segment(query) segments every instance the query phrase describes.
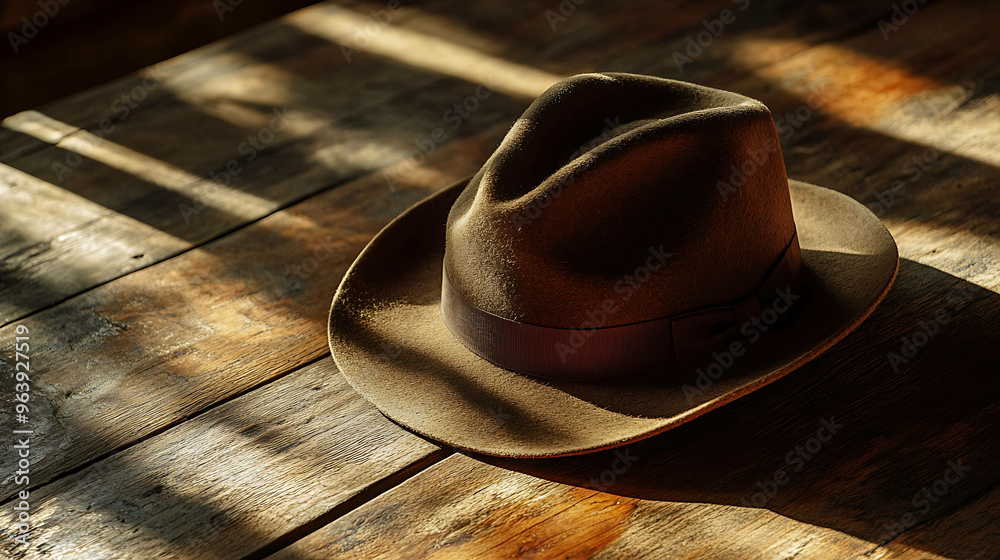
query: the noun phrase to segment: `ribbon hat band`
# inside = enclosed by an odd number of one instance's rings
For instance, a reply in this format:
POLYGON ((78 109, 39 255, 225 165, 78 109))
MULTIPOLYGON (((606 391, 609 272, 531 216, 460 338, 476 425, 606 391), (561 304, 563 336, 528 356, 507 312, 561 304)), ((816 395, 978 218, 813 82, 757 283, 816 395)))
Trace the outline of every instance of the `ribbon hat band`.
POLYGON ((695 362, 738 338, 744 326, 762 316, 762 309, 773 307, 780 314, 797 299, 802 287, 801 254, 796 232, 777 262, 755 290, 731 304, 710 307, 637 323, 589 329, 554 328, 518 322, 489 313, 469 304, 452 284, 445 270, 443 274, 441 308, 445 325, 467 349, 496 365, 512 371, 548 378, 570 380, 607 380, 654 374, 666 374, 677 367, 695 362))

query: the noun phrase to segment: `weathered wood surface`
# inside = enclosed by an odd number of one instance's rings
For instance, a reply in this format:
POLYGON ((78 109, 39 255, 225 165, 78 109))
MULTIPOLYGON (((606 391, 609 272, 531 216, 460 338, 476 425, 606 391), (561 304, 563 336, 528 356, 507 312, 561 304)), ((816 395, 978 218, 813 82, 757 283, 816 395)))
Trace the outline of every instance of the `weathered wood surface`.
MULTIPOLYGON (((395 215, 443 186, 472 173, 498 142, 503 130, 494 130, 436 151, 427 168, 417 167, 390 190, 382 174, 372 174, 270 216, 233 234, 153 267, 132 274, 18 322, 32 331, 33 395, 32 415, 37 440, 32 450, 37 462, 30 479, 35 486, 68 471, 172 426, 218 402, 265 383, 327 354, 326 317, 338 280, 368 240, 395 215)), ((13 363, 14 324, 0 330, 0 355, 6 366, 13 363)), ((16 456, 3 456, 5 483, 3 499, 10 498, 16 456)), ((13 423, 13 411, 4 409, 0 421, 13 423)), ((2 393, 9 403, 14 386, 5 383, 2 393)))
MULTIPOLYGON (((433 2, 403 11, 347 65, 336 42, 381 5, 360 3, 349 12, 327 3, 250 32, 259 42, 237 38, 164 63, 174 73, 106 137, 113 145, 85 141, 123 90, 116 84, 41 110, 69 130, 42 129, 55 146, 2 136, 7 182, 49 198, 65 222, 36 209, 11 227, 6 274, 41 286, 1 323, 101 285, 22 321, 39 334, 35 343, 38 464, 31 477, 45 501, 34 554, 58 557, 91 557, 239 555, 268 552, 333 521, 283 555, 322 558, 365 551, 394 558, 393 539, 412 556, 466 557, 523 551, 534 555, 688 557, 852 557, 987 557, 1000 547, 995 528, 998 466, 997 301, 997 130, 996 8, 985 3, 927 5, 885 41, 874 22, 891 8, 753 6, 681 73, 670 56, 731 2, 584 4, 552 30, 543 12, 558 5, 495 9, 459 2, 433 2), (298 494, 305 506, 290 522, 265 522, 260 514, 289 485, 267 479, 267 464, 246 465, 260 441, 229 438, 219 463, 263 479, 250 507, 225 479, 193 475, 214 509, 234 516, 219 547, 204 543, 208 536, 173 517, 181 502, 155 500, 159 477, 176 475, 169 465, 129 479, 132 487, 103 493, 95 470, 140 456, 153 463, 177 455, 176 433, 201 433, 198 423, 242 399, 256 399, 285 374, 325 355, 325 312, 340 275, 376 230, 406 206, 478 167, 545 77, 595 69, 647 72, 736 89, 766 101, 778 120, 811 101, 811 88, 821 87, 825 100, 782 143, 790 176, 845 191, 877 209, 898 240, 903 260, 898 283, 876 315, 823 359, 761 393, 638 447, 639 461, 601 494, 581 489, 614 465, 614 453, 550 462, 508 462, 495 466, 457 455, 338 521, 357 501, 298 494), (270 110, 283 101, 302 118, 213 200, 240 213, 209 206, 189 232, 173 204, 188 197, 201 180, 236 157, 241 134, 257 132, 270 110), (475 90, 477 61, 499 73, 504 89, 449 134, 449 143, 391 189, 380 169, 411 154, 416 141, 447 125, 442 113, 475 90), (845 428, 758 510, 744 506, 827 417, 845 428), (886 529, 914 510, 913 495, 942 477, 948 461, 959 460, 971 470, 899 537, 886 529), (952 317, 915 357, 893 369, 887 358, 942 308, 952 317), (110 540, 90 527, 97 515, 138 503, 128 514, 135 535, 110 540), (67 259, 32 257, 32 250, 61 237, 55 228, 78 235, 67 259), (58 186, 51 184, 51 162, 89 148, 96 160, 86 159, 58 186), (416 44, 453 56, 449 64, 398 52, 416 44), (931 147, 935 155, 914 178, 911 160, 931 147), (300 280, 296 269, 327 250, 331 254, 300 280), (80 513, 74 504, 106 503, 99 514, 80 513), (60 285, 69 269, 84 280, 60 285), (904 187, 885 205, 896 179, 904 187), (99 249, 100 237, 123 240, 99 249)), ((356 445, 404 438, 400 429, 387 424, 356 445)), ((314 470, 316 457, 288 456, 282 468, 314 470)), ((442 455, 397 463, 403 474, 442 455)), ((371 482, 385 474, 378 469, 346 477, 371 482)), ((0 332, 4 360, 13 336, 9 326, 0 332)))
POLYGON ((260 2, 184 0, 167 3, 138 4, 113 0, 62 0, 55 4, 40 0, 6 0, 0 4, 0 33, 3 37, 4 48, 0 50, 0 67, 4 68, 4 79, 0 86, 0 115, 5 116, 21 110, 39 106, 89 87, 98 86, 153 63, 182 54, 208 42, 234 33, 310 4, 310 0, 289 0, 260 2))
POLYGON ((555 483, 529 475, 493 468, 461 455, 454 455, 350 514, 270 557, 274 560, 361 558, 431 558, 435 559, 504 558, 660 558, 856 558, 872 547, 869 543, 828 528, 802 523, 764 509, 743 508, 711 503, 654 502, 555 483))
POLYGON ((222 405, 170 430, 31 493, 35 542, 25 555, 22 547, 5 539, 4 549, 15 558, 177 557, 216 560, 239 558, 287 541, 385 490, 447 454, 439 447, 399 429, 357 396, 329 357, 222 405))
MULTIPOLYGON (((818 502, 792 507, 789 502, 816 493, 816 489, 796 490, 784 487, 766 508, 749 508, 718 495, 731 491, 726 482, 703 477, 697 493, 667 477, 680 473, 684 482, 694 478, 681 468, 682 459, 675 459, 679 469, 661 473, 651 467, 627 470, 621 478, 636 481, 645 476, 645 487, 678 488, 672 496, 657 500, 636 498, 619 481, 603 491, 544 480, 537 471, 526 473, 494 468, 462 455, 454 455, 273 556, 274 560, 361 558, 656 558, 729 558, 770 560, 776 558, 897 559, 994 558, 997 544, 996 528, 989 524, 997 515, 986 504, 996 500, 995 491, 961 510, 953 510, 966 496, 954 495, 934 505, 920 525, 886 546, 875 546, 867 534, 858 535, 832 523, 798 515, 804 510, 821 511, 825 504, 818 502)), ((605 455, 574 474, 595 478, 621 464, 614 455, 605 455)), ((888 530, 882 524, 898 522, 898 518, 879 520, 866 532, 880 535, 888 530)), ((635 466, 656 460, 633 446, 628 453, 637 455, 635 466)), ((940 478, 947 467, 943 465, 914 491, 940 478)), ((694 460, 691 468, 703 467, 706 461, 694 460)), ((921 511, 907 505, 907 511, 921 511)))
MULTIPOLYGON (((443 125, 441 111, 469 94, 474 86, 428 73, 408 72, 390 64, 372 64, 365 73, 345 61, 338 46, 312 38, 286 25, 276 27, 262 47, 253 42, 260 33, 245 38, 255 48, 274 48, 281 39, 301 57, 297 62, 319 70, 300 79, 295 66, 254 59, 262 54, 238 42, 225 54, 194 55, 200 64, 166 63, 110 92, 100 92, 69 103, 83 112, 75 124, 61 120, 62 111, 26 112, 4 120, 6 128, 29 132, 55 145, 27 151, 11 147, 14 157, 3 159, 3 187, 19 201, 0 210, 1 223, 25 221, 32 227, 19 227, 0 241, 0 324, 5 324, 100 284, 168 258, 259 219, 300 199, 407 158, 415 147, 412 141, 443 125), (75 205, 24 212, 54 186, 79 196, 75 205), (120 99, 134 91, 134 110, 120 99)), ((464 137, 509 118, 523 107, 497 95, 470 121, 451 132, 451 139, 464 137)))

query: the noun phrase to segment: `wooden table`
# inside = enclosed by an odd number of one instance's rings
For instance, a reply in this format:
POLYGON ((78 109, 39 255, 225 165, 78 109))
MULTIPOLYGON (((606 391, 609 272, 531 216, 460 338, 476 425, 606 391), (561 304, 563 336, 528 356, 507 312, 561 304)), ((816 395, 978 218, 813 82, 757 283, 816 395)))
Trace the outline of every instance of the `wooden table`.
POLYGON ((77 96, 5 119, 0 139, 0 342, 3 430, 30 429, 30 484, 16 483, 17 458, 10 443, 2 454, 5 519, 14 519, 19 491, 30 490, 28 546, 14 542, 19 529, 9 521, 2 549, 14 558, 740 558, 1000 558, 1000 218, 1000 9, 997 2, 764 2, 736 0, 492 3, 432 0, 419 5, 355 2, 321 3, 77 96), (766 102, 778 122, 789 176, 846 192, 878 213, 898 241, 900 275, 883 305, 847 339, 797 373, 701 419, 628 448, 630 467, 615 473, 616 451, 552 460, 502 460, 469 455, 414 435, 387 420, 348 386, 328 355, 325 315, 340 278, 369 239, 400 211, 478 168, 533 97, 563 76, 595 69, 648 73, 739 91, 766 102), (13 411, 17 325, 30 331, 30 410, 21 424, 13 411), (825 421, 838 424, 836 436, 817 448, 814 436, 825 421), (725 9, 733 10, 717 38, 705 30, 725 9))

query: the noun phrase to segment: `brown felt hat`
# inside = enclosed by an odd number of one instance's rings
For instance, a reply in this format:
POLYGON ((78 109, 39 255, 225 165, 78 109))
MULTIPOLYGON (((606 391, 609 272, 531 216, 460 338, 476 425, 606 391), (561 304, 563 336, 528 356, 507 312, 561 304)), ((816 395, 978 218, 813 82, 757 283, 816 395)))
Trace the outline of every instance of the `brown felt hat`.
POLYGON ((835 344, 869 315, 889 289, 899 264, 896 246, 888 231, 867 208, 839 192, 787 179, 772 115, 762 103, 738 94, 656 77, 609 73, 573 76, 549 88, 527 109, 477 175, 449 187, 404 212, 371 241, 344 277, 330 311, 329 336, 333 358, 352 386, 391 419, 421 434, 463 449, 499 456, 534 457, 570 455, 622 445, 670 429, 784 376, 835 344))

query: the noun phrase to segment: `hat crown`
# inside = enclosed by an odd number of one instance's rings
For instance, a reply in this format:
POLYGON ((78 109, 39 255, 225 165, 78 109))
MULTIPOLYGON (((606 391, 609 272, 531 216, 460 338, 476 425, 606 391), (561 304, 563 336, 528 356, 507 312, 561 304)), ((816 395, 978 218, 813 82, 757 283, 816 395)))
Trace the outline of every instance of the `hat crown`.
POLYGON ((771 113, 762 103, 740 95, 679 81, 626 74, 589 74, 571 77, 547 90, 525 111, 481 170, 474 176, 449 212, 446 237, 445 272, 459 293, 471 305, 489 313, 519 322, 564 329, 631 324, 734 301, 755 290, 788 246, 795 230, 786 174, 771 113))

